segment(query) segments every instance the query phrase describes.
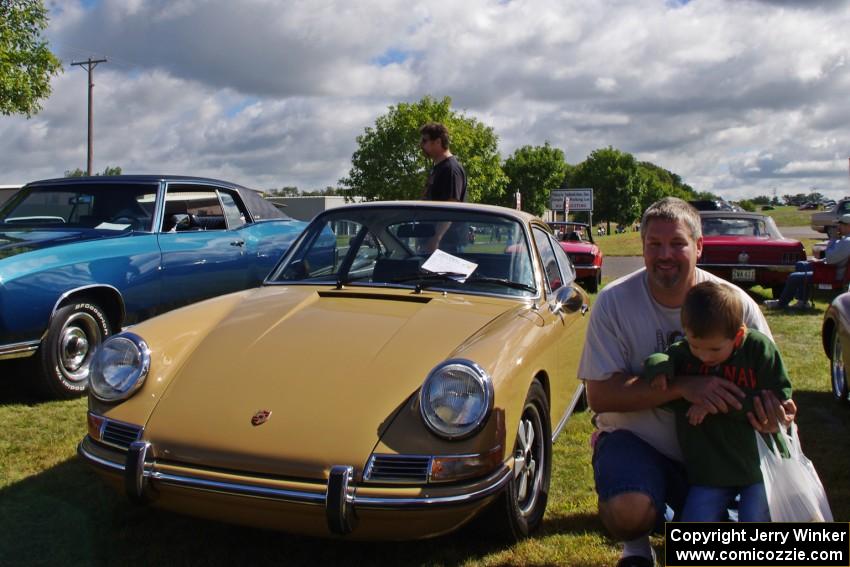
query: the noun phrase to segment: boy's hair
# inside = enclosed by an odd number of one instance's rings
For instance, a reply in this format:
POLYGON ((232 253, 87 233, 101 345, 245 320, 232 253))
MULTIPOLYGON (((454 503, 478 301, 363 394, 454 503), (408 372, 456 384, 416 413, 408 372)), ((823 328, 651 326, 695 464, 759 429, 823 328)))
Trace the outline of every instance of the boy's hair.
POLYGON ((419 131, 422 136, 426 136, 430 140, 435 140, 439 139, 443 148, 448 150, 450 143, 450 139, 448 129, 443 124, 435 122, 429 122, 421 127, 419 131))
POLYGON ((681 320, 683 328, 689 333, 698 338, 705 338, 718 335, 731 339, 735 338, 743 322, 743 304, 739 295, 731 286, 713 281, 706 281, 695 285, 688 291, 681 309, 681 320))
POLYGON ((651 220, 660 220, 676 222, 683 222, 689 230, 694 241, 702 237, 701 223, 701 219, 697 210, 692 205, 681 199, 674 197, 665 197, 655 202, 646 209, 641 220, 640 230, 642 240, 646 232, 647 226, 651 220))

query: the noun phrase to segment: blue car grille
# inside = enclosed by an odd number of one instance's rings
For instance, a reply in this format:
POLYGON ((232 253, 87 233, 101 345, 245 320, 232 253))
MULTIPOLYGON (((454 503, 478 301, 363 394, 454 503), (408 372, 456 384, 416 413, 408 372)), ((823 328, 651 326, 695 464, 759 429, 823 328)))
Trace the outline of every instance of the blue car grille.
POLYGON ((131 443, 139 439, 142 431, 142 427, 125 423, 107 420, 103 428, 102 441, 109 444, 125 449, 128 449, 131 443))
POLYGON ((431 457, 427 456, 393 455, 373 455, 370 459, 364 477, 366 481, 385 482, 427 482, 430 466, 431 457))

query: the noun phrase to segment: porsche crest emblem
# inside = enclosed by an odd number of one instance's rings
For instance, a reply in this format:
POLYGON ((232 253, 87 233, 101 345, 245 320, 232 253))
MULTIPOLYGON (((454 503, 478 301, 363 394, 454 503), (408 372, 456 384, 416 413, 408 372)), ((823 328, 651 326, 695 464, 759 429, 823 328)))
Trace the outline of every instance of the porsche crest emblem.
POLYGON ((253 415, 251 419, 251 424, 254 426, 258 426, 263 424, 267 422, 270 417, 272 412, 269 410, 260 410, 253 415))

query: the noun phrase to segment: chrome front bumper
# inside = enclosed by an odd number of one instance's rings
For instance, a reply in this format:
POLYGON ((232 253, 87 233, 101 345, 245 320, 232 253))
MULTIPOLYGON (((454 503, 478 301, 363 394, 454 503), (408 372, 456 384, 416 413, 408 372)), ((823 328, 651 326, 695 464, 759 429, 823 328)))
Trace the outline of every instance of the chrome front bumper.
MULTIPOLYGON (((123 463, 97 454, 97 447, 88 436, 78 445, 78 454, 90 464, 121 476, 126 494, 133 502, 144 503, 154 498, 151 483, 229 495, 268 499, 282 502, 324 507, 329 531, 340 536, 350 533, 356 528, 357 510, 424 510, 467 505, 500 493, 513 479, 513 471, 505 464, 485 479, 476 482, 475 487, 452 495, 427 497, 357 496, 357 487, 352 484, 354 469, 348 465, 336 465, 331 468, 328 482, 323 491, 313 492, 283 489, 257 485, 244 482, 218 481, 185 474, 175 474, 158 470, 155 461, 151 459, 151 444, 144 441, 132 442, 123 463)), ((109 448, 110 457, 113 452, 116 457, 125 455, 109 448)))

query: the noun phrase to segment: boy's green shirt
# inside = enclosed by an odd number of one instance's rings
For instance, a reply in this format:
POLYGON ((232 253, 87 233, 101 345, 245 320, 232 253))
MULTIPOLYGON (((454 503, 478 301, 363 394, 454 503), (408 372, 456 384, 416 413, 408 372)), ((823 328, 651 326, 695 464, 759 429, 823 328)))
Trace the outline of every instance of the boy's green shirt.
POLYGON ((718 376, 735 384, 746 393, 742 410, 731 410, 727 413, 709 414, 699 426, 689 425, 686 413, 691 404, 682 398, 665 406, 675 412, 678 438, 691 484, 724 487, 737 487, 762 482, 755 432, 745 414, 752 409, 752 398, 763 390, 773 391, 782 402, 792 397, 791 385, 780 354, 772 340, 761 332, 747 329, 742 341, 727 360, 715 367, 708 367, 692 354, 686 340, 682 340, 670 346, 665 353, 652 354, 645 362, 643 377, 650 380, 660 374, 666 374, 669 380, 676 380, 675 376, 696 375, 718 376))

